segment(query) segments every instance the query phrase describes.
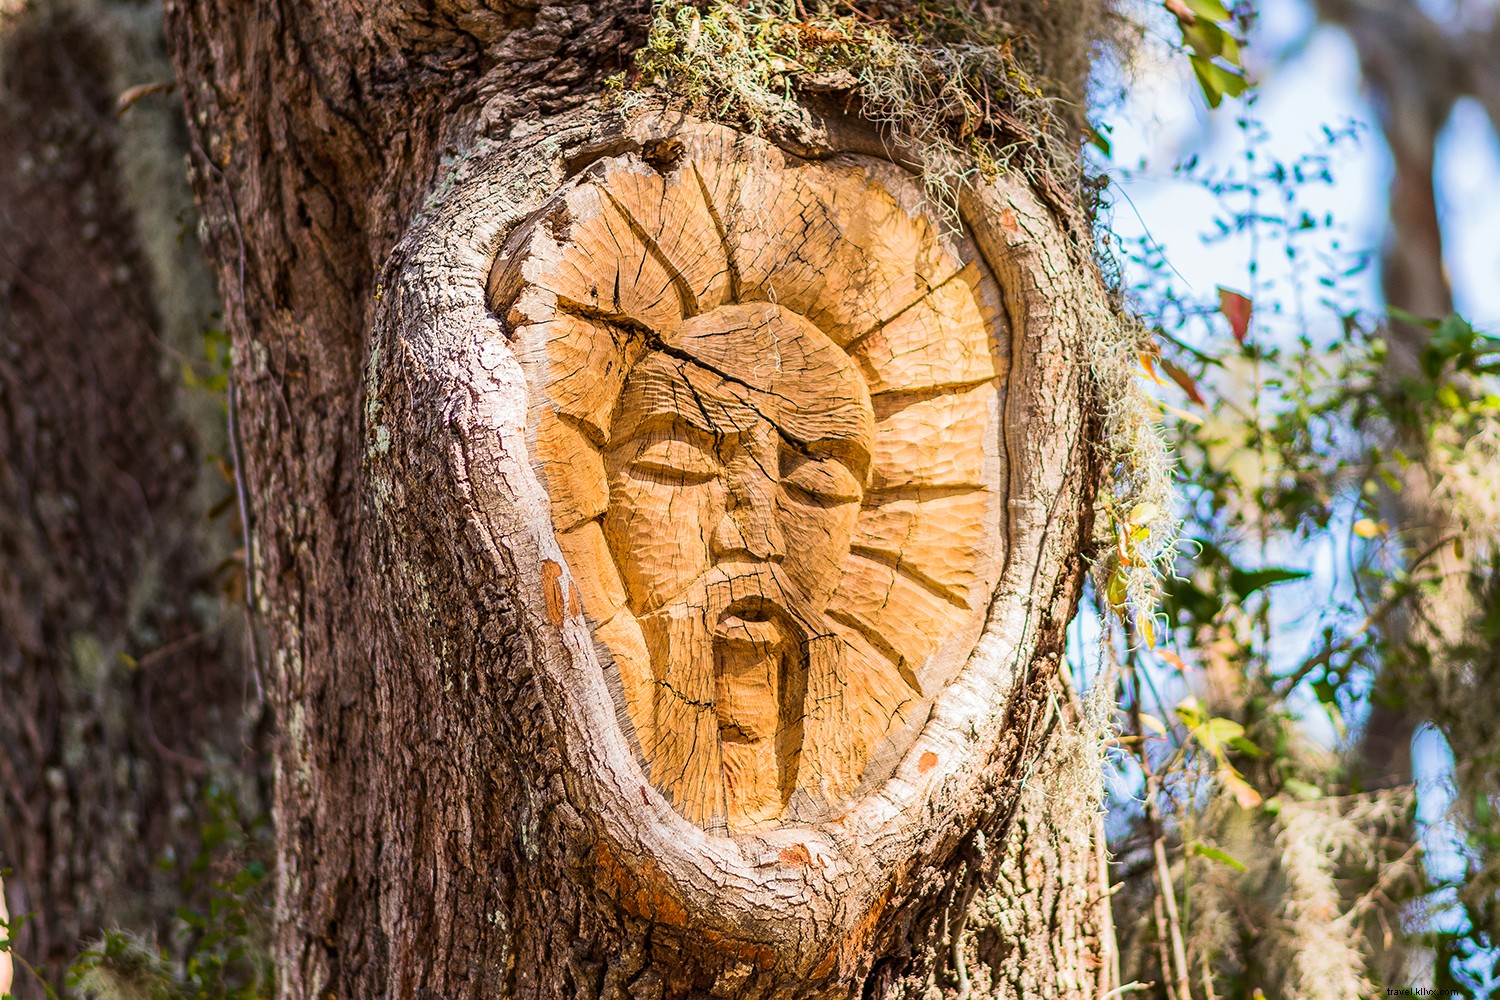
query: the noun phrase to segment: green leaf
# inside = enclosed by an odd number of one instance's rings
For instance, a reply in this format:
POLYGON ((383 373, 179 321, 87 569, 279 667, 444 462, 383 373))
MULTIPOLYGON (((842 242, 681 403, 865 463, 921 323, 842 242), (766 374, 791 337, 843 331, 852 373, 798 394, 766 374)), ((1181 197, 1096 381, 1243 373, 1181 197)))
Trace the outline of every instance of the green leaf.
POLYGON ((1234 749, 1253 758, 1263 758, 1268 756, 1267 752, 1245 736, 1237 736, 1225 741, 1234 749))
POLYGON ((1111 143, 1101 131, 1091 126, 1087 126, 1088 141, 1098 149, 1106 157, 1110 157, 1112 148, 1111 143))
POLYGON ((1323 791, 1316 786, 1296 778, 1283 778, 1283 785, 1285 789, 1297 798, 1307 801, 1317 800, 1323 797, 1323 791))
POLYGON ((1184 0, 1187 7, 1192 10, 1195 15, 1213 21, 1228 21, 1231 14, 1219 0, 1184 0))
POLYGON ((1206 844, 1200 841, 1193 841, 1188 847, 1188 855, 1193 856, 1199 856, 1228 866, 1242 872, 1248 871, 1247 866, 1223 850, 1206 844))
POLYGON ((1217 108, 1224 96, 1235 97, 1243 93, 1248 87, 1248 80, 1235 72, 1199 55, 1195 55, 1189 58, 1210 108, 1217 108))
POLYGON ((1106 598, 1118 614, 1124 609, 1128 596, 1128 580, 1123 567, 1117 567, 1108 580, 1106 598))
POLYGON ((1209 734, 1214 739, 1222 742, 1243 737, 1244 729, 1241 724, 1231 719, 1220 717, 1207 719, 1200 728, 1200 732, 1209 734))
POLYGON ((1224 605, 1222 600, 1197 586, 1189 579, 1177 577, 1167 580, 1163 597, 1163 606, 1169 617, 1176 624, 1203 624, 1212 621, 1224 605))
POLYGON ((1220 55, 1226 62, 1241 70, 1243 66, 1238 42, 1232 34, 1224 32, 1220 55))
POLYGON ((1387 305, 1387 312, 1393 319, 1406 324, 1435 331, 1439 325, 1439 320, 1422 317, 1401 308, 1387 305))
POLYGON ((1181 27, 1184 41, 1201 57, 1208 59, 1224 55, 1226 42, 1229 36, 1217 25, 1207 20, 1198 20, 1190 24, 1184 22, 1181 27))
POLYGON ((1469 323, 1457 313, 1451 313, 1439 321, 1435 334, 1434 340, 1444 345, 1451 355, 1473 349, 1477 334, 1469 323))
POLYGON ((1203 716, 1200 704, 1195 696, 1189 695, 1180 702, 1173 710, 1181 720, 1190 729, 1195 729, 1203 722, 1203 716))
POLYGON ((1309 578, 1310 572, 1277 567, 1266 567, 1258 570, 1243 570, 1235 567, 1230 573, 1229 586, 1242 601, 1258 590, 1281 583, 1309 578))
POLYGON ((1220 717, 1213 717, 1192 728, 1192 736, 1213 756, 1222 762, 1224 757, 1224 744, 1229 740, 1243 736, 1244 731, 1243 726, 1233 720, 1220 717))

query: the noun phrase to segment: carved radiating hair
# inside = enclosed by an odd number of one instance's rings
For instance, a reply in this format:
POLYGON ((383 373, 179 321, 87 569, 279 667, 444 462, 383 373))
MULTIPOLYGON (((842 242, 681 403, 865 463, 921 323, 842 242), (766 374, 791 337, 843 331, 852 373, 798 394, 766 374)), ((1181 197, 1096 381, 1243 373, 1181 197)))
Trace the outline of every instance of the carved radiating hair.
POLYGON ((819 818, 888 772, 924 717, 926 701, 956 672, 976 638, 1004 556, 998 517, 1003 464, 997 433, 998 383, 1007 363, 999 292, 975 249, 960 234, 935 232, 925 214, 920 182, 890 163, 854 156, 811 162, 713 125, 682 134, 682 156, 654 164, 629 151, 597 161, 562 188, 508 239, 490 277, 491 306, 506 322, 532 385, 532 455, 551 499, 557 537, 623 701, 622 720, 635 735, 652 780, 685 815, 710 828, 722 819, 710 788, 712 768, 661 758, 662 747, 713 744, 712 687, 699 685, 678 714, 657 712, 663 676, 626 596, 625 567, 604 529, 611 496, 605 455, 658 422, 682 421, 714 436, 769 421, 793 448, 846 462, 864 485, 834 590, 821 615, 820 639, 837 650, 810 658, 798 790, 783 820, 819 818), (653 727, 679 715, 693 738, 669 739, 653 727))

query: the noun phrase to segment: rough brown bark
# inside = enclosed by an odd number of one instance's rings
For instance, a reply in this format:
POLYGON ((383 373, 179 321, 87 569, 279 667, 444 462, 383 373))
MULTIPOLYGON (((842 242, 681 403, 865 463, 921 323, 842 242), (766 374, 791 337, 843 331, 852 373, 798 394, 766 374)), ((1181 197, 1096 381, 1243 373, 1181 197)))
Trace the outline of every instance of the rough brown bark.
MULTIPOLYGON (((184 902, 179 882, 198 849, 202 792, 211 781, 258 772, 242 707, 250 683, 239 656, 238 613, 225 614, 216 564, 233 550, 226 519, 208 521, 209 508, 233 489, 206 460, 222 446, 222 403, 182 386, 183 367, 200 365, 213 299, 205 270, 180 231, 192 225, 191 203, 169 144, 185 137, 179 113, 162 98, 150 99, 123 124, 114 115, 120 90, 167 74, 158 18, 148 9, 87 5, 30 6, 0 18, 0 509, 0 864, 14 869, 3 885, 11 914, 33 916, 16 942, 17 952, 57 983, 66 964, 107 926, 157 936, 184 902)), ((40 995, 38 983, 22 972, 14 984, 19 996, 40 995)))
MULTIPOLYGON (((1019 182, 978 191, 964 206, 1005 292, 1014 368, 1006 405, 1009 558, 978 669, 950 700, 952 755, 911 758, 892 798, 909 812, 890 818, 853 814, 865 842, 783 830, 760 841, 709 837, 673 816, 644 784, 605 694, 599 661, 581 619, 565 620, 543 564, 556 547, 527 456, 524 389, 483 298, 490 267, 508 231, 569 176, 599 158, 672 135, 666 117, 646 126, 594 108, 602 83, 643 40, 645 8, 583 3, 538 8, 392 5, 367 13, 349 3, 168 4, 169 27, 195 128, 195 180, 236 346, 236 376, 255 541, 254 590, 277 647, 268 686, 278 719, 279 962, 283 996, 915 996, 935 983, 962 992, 952 941, 972 949, 970 996, 983 966, 991 995, 1092 995, 1100 972, 1098 898, 1079 888, 1074 873, 1096 871, 1090 840, 1021 805, 1024 780, 1056 729, 1052 680, 1079 585, 1097 477, 1085 340, 1104 303, 1087 254, 1019 182), (970 905, 992 907, 970 939, 960 932, 970 905), (1013 875, 997 888, 997 864, 1005 857, 1013 875), (756 875, 756 846, 772 855, 756 875)), ((821 157, 852 149, 884 158, 886 145, 854 123, 805 136, 794 152, 821 157)))

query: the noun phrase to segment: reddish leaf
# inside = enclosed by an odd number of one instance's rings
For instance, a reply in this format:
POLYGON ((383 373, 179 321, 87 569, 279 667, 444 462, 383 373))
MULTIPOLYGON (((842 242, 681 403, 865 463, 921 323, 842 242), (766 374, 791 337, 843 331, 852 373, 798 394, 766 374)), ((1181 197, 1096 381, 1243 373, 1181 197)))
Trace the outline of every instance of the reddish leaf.
POLYGON ((1233 796, 1242 809, 1250 809, 1261 804, 1262 798, 1258 791, 1251 786, 1234 768, 1226 764, 1220 767, 1218 774, 1220 780, 1223 785, 1233 796))
POLYGON ((1167 374, 1187 395, 1191 401, 1200 406, 1206 405, 1206 401, 1199 391, 1193 379, 1186 371, 1169 361, 1163 359, 1162 366, 1167 374))
POLYGON ((1182 0, 1164 0, 1164 6, 1177 18, 1181 21, 1190 24, 1196 20, 1196 16, 1193 10, 1182 0))
POLYGON ((1157 651, 1157 655, 1163 660, 1180 672, 1186 673, 1189 670, 1187 664, 1176 654, 1168 650, 1163 649, 1157 651))
POLYGON ((1221 311, 1229 321, 1235 339, 1238 344, 1243 345, 1248 332, 1252 309, 1252 302, 1250 298, 1220 286, 1218 290, 1219 294, 1221 311))

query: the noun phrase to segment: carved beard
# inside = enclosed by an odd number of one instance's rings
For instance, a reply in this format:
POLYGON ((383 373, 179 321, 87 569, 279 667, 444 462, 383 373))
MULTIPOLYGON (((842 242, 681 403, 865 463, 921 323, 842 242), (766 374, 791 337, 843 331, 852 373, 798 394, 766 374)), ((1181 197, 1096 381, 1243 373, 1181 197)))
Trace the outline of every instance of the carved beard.
POLYGON ((715 566, 669 604, 639 618, 656 684, 650 744, 642 747, 652 781, 685 817, 708 828, 725 824, 734 831, 787 818, 811 819, 857 784, 858 774, 827 766, 838 759, 852 764, 845 707, 846 646, 821 611, 804 600, 776 564, 743 562, 715 566))

